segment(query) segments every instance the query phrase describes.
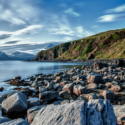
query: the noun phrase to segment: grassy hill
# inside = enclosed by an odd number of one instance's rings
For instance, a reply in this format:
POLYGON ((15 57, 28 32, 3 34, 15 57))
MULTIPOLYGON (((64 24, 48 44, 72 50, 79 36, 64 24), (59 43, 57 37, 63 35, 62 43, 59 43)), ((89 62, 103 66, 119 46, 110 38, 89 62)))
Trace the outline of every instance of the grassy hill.
POLYGON ((72 41, 55 46, 50 49, 46 50, 43 50, 38 53, 35 59, 36 60, 44 60, 61 59, 100 59, 125 58, 125 46, 124 48, 125 42, 125 28, 123 29, 113 30, 100 33, 95 35, 80 39, 72 41))

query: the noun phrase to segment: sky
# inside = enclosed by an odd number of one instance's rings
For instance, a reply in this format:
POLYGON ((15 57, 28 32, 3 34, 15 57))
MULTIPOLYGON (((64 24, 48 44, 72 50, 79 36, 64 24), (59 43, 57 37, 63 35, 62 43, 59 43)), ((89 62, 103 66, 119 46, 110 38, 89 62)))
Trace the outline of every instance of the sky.
POLYGON ((125 28, 125 1, 123 0, 66 0, 0 0, 0 51, 10 54, 16 51, 26 52, 36 54, 42 49, 44 49, 44 45, 47 43, 61 43, 70 41, 78 39, 96 34, 100 32, 117 29, 125 28))

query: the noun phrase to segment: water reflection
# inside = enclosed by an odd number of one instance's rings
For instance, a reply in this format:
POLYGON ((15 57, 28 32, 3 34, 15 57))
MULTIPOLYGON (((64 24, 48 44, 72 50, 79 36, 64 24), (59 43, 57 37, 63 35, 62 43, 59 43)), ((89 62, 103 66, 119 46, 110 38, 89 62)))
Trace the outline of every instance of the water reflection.
POLYGON ((13 61, 0 61, 0 82, 5 80, 13 78, 15 76, 21 76, 22 78, 26 78, 34 74, 44 73, 45 74, 55 73, 57 72, 71 68, 75 66, 83 65, 87 65, 84 63, 64 63, 48 62, 29 62, 13 61))

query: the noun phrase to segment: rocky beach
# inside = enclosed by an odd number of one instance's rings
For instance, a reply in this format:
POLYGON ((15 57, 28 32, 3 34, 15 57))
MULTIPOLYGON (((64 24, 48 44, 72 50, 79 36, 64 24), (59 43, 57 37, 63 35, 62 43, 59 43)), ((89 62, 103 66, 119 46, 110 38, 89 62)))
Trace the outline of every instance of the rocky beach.
MULTIPOLYGON (((39 74, 32 76, 28 78, 30 80, 25 80, 21 79, 21 76, 14 77, 13 79, 6 81, 15 88, 13 90, 10 94, 2 95, 0 98, 0 124, 3 125, 46 125, 124 125, 125 123, 125 73, 125 62, 122 58, 121 60, 117 60, 108 63, 96 62, 91 65, 82 66, 71 68, 72 69, 62 71, 55 74, 39 74)), ((3 86, 0 90, 1 91, 5 91, 3 86)))

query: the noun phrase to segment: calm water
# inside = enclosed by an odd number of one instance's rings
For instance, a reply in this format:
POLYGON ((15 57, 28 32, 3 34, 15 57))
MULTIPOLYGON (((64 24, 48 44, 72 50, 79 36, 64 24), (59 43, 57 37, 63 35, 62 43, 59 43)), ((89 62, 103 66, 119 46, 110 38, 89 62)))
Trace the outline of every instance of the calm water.
POLYGON ((64 63, 48 62, 30 62, 14 61, 0 61, 0 82, 2 82, 2 81, 10 79, 16 76, 21 76, 22 78, 26 78, 30 76, 35 74, 42 73, 46 74, 60 72, 58 71, 65 70, 71 68, 75 66, 82 65, 87 65, 84 63, 85 64, 81 63, 64 63))
MULTIPOLYGON (((11 79, 16 76, 21 76, 23 78, 27 78, 35 74, 43 73, 44 74, 56 73, 57 72, 71 68, 75 66, 83 65, 87 65, 84 63, 64 63, 48 62, 30 62, 14 61, 0 61, 0 87, 4 87, 4 91, 2 92, 0 92, 0 96, 8 93, 11 91, 13 91, 13 87, 14 88, 17 86, 12 86, 6 82, 2 82, 5 80, 11 79)), ((30 89, 35 89, 32 87, 30 87, 30 89)))

